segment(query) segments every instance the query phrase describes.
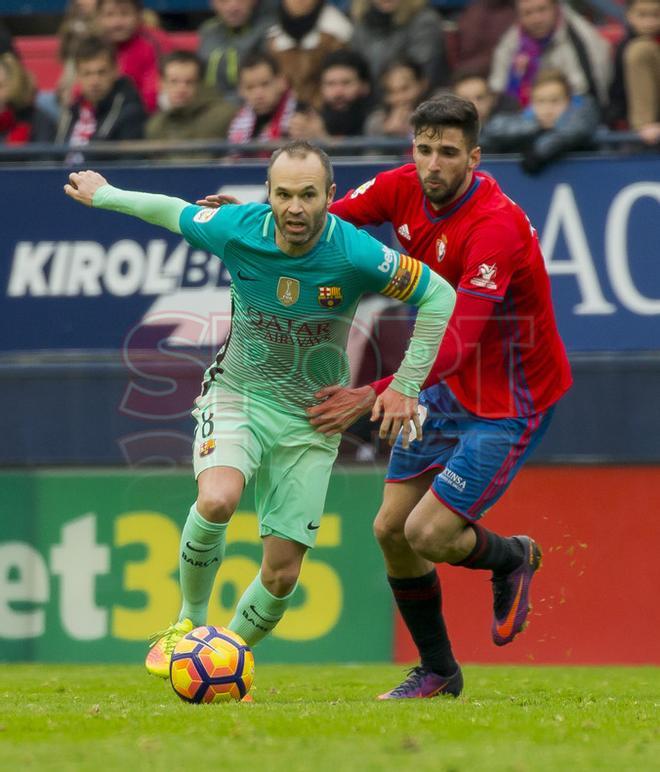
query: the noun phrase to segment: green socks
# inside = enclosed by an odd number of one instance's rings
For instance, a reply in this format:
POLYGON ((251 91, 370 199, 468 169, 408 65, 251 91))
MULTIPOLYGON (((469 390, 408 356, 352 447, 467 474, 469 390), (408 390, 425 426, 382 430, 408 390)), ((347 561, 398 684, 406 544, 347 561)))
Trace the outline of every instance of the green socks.
POLYGON ((265 637, 276 625, 284 614, 296 587, 285 597, 277 597, 271 594, 263 585, 261 581, 261 574, 259 573, 248 587, 238 602, 234 616, 227 627, 242 637, 248 645, 253 646, 265 637))
POLYGON ((217 571, 224 557, 227 523, 216 523, 205 520, 199 513, 193 503, 181 535, 179 566, 181 591, 183 596, 183 603, 179 618, 179 622, 185 618, 191 619, 195 627, 205 625, 208 608, 208 603, 217 571))

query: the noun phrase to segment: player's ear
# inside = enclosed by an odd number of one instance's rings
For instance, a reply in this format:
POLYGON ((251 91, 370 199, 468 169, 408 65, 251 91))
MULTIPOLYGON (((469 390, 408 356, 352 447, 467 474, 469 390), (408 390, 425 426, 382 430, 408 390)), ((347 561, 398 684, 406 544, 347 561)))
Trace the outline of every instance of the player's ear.
POLYGON ((470 159, 469 164, 471 171, 477 168, 481 160, 481 148, 477 145, 471 150, 469 155, 470 159))
POLYGON ((336 185, 334 182, 330 187, 327 193, 327 203, 328 207, 333 201, 336 193, 336 185))

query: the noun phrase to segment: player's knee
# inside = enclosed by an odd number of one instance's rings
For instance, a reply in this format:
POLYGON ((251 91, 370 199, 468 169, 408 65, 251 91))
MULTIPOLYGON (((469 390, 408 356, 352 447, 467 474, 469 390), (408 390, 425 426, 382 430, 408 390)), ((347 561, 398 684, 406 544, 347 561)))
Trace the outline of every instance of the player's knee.
POLYGON ((282 597, 288 595, 294 588, 298 579, 299 573, 299 566, 296 564, 273 567, 262 565, 261 570, 261 581, 264 587, 273 595, 277 597, 282 597))
POLYGON ((236 508, 237 503, 232 496, 228 495, 222 491, 206 491, 200 490, 197 499, 196 506, 199 513, 206 519, 210 521, 219 523, 228 522, 236 508))
POLYGON ((405 544, 406 540, 404 532, 404 521, 392 516, 387 510, 381 509, 374 520, 373 527, 374 536, 383 550, 395 549, 399 546, 405 544))

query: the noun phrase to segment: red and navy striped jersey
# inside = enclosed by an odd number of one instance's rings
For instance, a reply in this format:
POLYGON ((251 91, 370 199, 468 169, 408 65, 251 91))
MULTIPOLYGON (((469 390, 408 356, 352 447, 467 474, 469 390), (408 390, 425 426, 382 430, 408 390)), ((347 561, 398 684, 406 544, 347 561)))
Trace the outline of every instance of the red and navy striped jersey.
MULTIPOLYGON (((552 305, 550 284, 536 233, 522 209, 505 195, 495 180, 486 173, 476 172, 468 189, 459 199, 442 209, 434 209, 424 194, 413 163, 380 174, 334 203, 330 209, 333 213, 356 225, 391 223, 405 252, 421 260, 451 283, 458 291, 492 301, 495 305, 482 333, 477 350, 464 360, 459 370, 446 378, 447 383, 463 406, 473 413, 488 418, 528 416, 548 408, 562 396, 572 383, 569 363, 557 327, 552 305)), ((461 320, 453 317, 449 327, 460 337, 461 320)))

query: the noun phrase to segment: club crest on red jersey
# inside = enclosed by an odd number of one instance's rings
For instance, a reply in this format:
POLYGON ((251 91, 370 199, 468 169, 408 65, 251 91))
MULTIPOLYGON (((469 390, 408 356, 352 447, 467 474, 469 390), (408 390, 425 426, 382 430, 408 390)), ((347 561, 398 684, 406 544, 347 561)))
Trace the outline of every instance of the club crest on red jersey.
POLYGON ((440 238, 436 239, 436 253, 437 261, 440 262, 442 261, 446 253, 447 243, 447 236, 443 233, 440 238))
POLYGON ((318 288, 318 301, 321 306, 328 308, 336 308, 343 300, 342 288, 337 286, 323 286, 318 288))

